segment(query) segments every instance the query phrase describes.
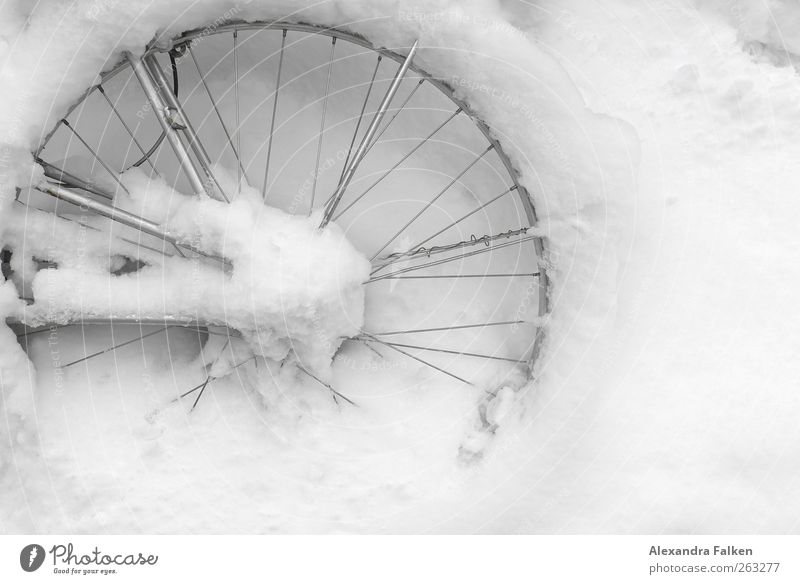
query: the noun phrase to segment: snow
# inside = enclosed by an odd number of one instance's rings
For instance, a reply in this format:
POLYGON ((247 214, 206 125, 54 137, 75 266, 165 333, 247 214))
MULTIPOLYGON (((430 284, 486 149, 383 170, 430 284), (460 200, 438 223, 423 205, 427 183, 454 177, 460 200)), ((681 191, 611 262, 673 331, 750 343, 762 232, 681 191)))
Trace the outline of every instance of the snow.
MULTIPOLYGON (((4 497, 0 529, 10 532, 234 532, 375 531, 408 532, 796 532, 797 380, 796 251, 796 138, 800 82, 794 70, 746 51, 751 40, 780 48, 780 28, 753 7, 737 25, 719 3, 665 1, 645 4, 625 0, 453 3, 432 1, 397 4, 351 0, 304 7, 301 19, 349 26, 388 47, 421 38, 420 65, 451 82, 492 125, 532 194, 547 241, 552 292, 547 341, 533 382, 520 391, 504 390, 489 404, 477 415, 474 397, 458 383, 420 381, 413 369, 354 350, 334 368, 360 407, 337 405, 310 379, 294 370, 250 364, 230 371, 239 354, 209 364, 216 380, 202 409, 165 406, 197 366, 185 330, 69 373, 73 394, 61 392, 56 368, 40 366, 35 381, 10 331, 2 331, 3 444, 0 459, 4 497)), ((166 37, 236 9, 236 18, 289 14, 300 2, 208 2, 139 3, 73 3, 41 2, 23 31, 23 3, 4 5, 2 84, 19 88, 1 97, 3 200, 34 171, 24 155, 116 50, 138 50, 160 29, 166 37), (58 92, 36 91, 58 79, 58 92)), ((108 337, 84 338, 75 331, 61 338, 62 360, 110 345, 108 337)), ((242 222, 284 223, 244 200, 230 211, 242 222)), ((32 361, 41 364, 54 357, 46 336, 31 342, 32 361)), ((6 284, 2 306, 7 315, 20 309, 6 284)), ((224 246, 233 254, 247 252, 240 238, 224 246)), ((337 260, 349 262, 358 274, 357 258, 345 250, 337 260)), ((215 210, 208 221, 223 226, 228 218, 215 210)), ((148 206, 135 188, 131 205, 148 206)), ((777 21, 791 28, 794 13, 777 21)), ((269 229, 245 230, 269 238, 269 229)), ((240 286, 255 285, 248 272, 240 286)), ((14 235, 5 220, 3 239, 14 235)))

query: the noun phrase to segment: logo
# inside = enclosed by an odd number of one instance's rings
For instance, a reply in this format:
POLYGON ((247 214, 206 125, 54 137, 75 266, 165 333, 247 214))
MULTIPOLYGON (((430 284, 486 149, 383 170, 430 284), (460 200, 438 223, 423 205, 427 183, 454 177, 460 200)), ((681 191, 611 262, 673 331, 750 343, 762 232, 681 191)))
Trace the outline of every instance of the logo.
POLYGON ((25 546, 20 553, 20 564, 23 570, 27 572, 32 572, 41 567, 45 559, 45 551, 43 547, 37 544, 30 544, 25 546))

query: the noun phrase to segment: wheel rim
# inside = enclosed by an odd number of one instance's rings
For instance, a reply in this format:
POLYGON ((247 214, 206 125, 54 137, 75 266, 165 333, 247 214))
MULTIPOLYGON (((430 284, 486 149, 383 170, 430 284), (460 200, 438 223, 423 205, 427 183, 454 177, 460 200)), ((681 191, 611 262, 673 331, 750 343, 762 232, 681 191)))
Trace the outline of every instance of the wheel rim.
MULTIPOLYGON (((348 340, 383 356, 411 360, 430 374, 472 384, 488 363, 530 370, 543 336, 538 318, 545 314, 547 279, 541 266, 542 240, 535 235, 536 215, 528 194, 488 125, 476 117, 445 81, 434 79, 412 61, 395 99, 366 151, 378 162, 366 163, 332 217, 373 264, 368 289, 367 323, 362 334, 348 340), (397 198, 402 186, 391 182, 402 174, 422 193, 422 186, 439 185, 421 197, 397 198), (480 149, 474 136, 465 145, 463 125, 454 131, 453 120, 465 121, 485 141, 480 149), (422 135, 395 136, 413 114, 422 135), (494 300, 504 309, 483 308, 482 317, 470 316, 469 307, 494 300), (390 319, 375 308, 397 300, 403 298, 390 319), (471 204, 445 205, 457 189, 471 204), (422 164, 426 150, 436 163, 448 162, 448 168, 422 164), (410 311, 408 298, 428 300, 410 311), (441 102, 421 95, 432 87, 441 102), (518 336, 514 344, 500 338, 518 336), (436 160, 444 147, 451 150, 436 160)), ((398 74, 380 61, 403 63, 407 58, 398 52, 376 48, 363 38, 341 31, 307 24, 266 23, 232 23, 218 28, 189 31, 172 42, 176 78, 191 88, 177 97, 209 158, 235 168, 236 180, 260 188, 267 203, 292 212, 292 202, 315 203, 293 209, 300 214, 324 203, 341 168, 342 175, 376 111, 376 102, 398 74), (276 89, 256 94, 257 106, 248 107, 249 83, 268 77, 276 89), (295 166, 305 165, 312 160, 311 192, 297 184, 295 166), (289 52, 308 55, 324 52, 329 54, 311 66, 291 64, 289 52), (331 158, 331 145, 338 146, 345 157, 321 173, 321 164, 331 158), (296 103, 304 85, 318 88, 307 105, 296 103), (306 139, 292 149, 285 146, 286 137, 294 133, 306 139), (312 117, 318 125, 318 132, 296 132, 312 117), (225 92, 216 91, 232 71, 235 81, 225 92), (354 115, 333 102, 349 100, 354 102, 354 115), (353 78, 344 83, 335 75, 342 69, 353 78), (246 131, 254 119, 263 125, 251 134, 246 131), (264 179, 249 183, 263 169, 264 179), (215 45, 228 43, 227 54, 215 45)), ((186 163, 170 164, 163 130, 134 126, 129 106, 134 94, 142 95, 129 61, 122 61, 85 92, 48 136, 34 154, 44 164, 51 181, 98 199, 127 190, 116 175, 134 164, 160 173, 181 190, 192 190, 183 177, 186 163), (86 173, 67 164, 71 153, 83 149, 94 170, 86 173), (103 171, 112 179, 97 181, 103 171), (102 104, 108 109, 97 122, 102 104)), ((178 326, 219 334, 226 323, 168 315, 104 319, 101 314, 80 319, 84 325, 115 323, 178 326)), ((153 47, 145 53, 169 72, 164 49, 153 47)), ((183 131, 184 148, 189 149, 192 139, 183 131)), ((358 351, 344 346, 339 354, 358 351)))

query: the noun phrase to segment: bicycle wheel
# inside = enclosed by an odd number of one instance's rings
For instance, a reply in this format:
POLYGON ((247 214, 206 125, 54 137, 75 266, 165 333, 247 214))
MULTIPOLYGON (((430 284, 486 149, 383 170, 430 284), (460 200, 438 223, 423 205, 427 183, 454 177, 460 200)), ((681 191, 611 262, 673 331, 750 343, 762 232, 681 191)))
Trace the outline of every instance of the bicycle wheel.
MULTIPOLYGON (((431 383, 467 386, 484 406, 504 386, 518 387, 530 377, 542 337, 540 317, 545 314, 547 279, 540 262, 543 251, 530 198, 489 125, 475 115, 444 80, 433 78, 413 62, 418 47, 380 48, 347 31, 288 22, 237 23, 185 32, 166 46, 154 43, 143 55, 129 55, 99 78, 44 138, 34 155, 45 171, 43 180, 20 189, 18 202, 22 228, 8 241, 5 270, 29 305, 17 331, 28 346, 39 337, 62 335, 76 351, 53 360, 40 340, 40 353, 29 351, 38 368, 50 367, 68 384, 72 369, 102 362, 109 371, 142 361, 129 352, 166 356, 163 367, 172 368, 177 394, 193 410, 209 387, 226 375, 249 376, 266 400, 270 391, 288 391, 300 379, 327 394, 338 404, 356 404, 376 378, 408 390, 431 383), (173 361, 190 361, 193 374, 175 373, 173 361), (238 234, 248 214, 256 217, 238 234), (245 269, 254 273, 237 281, 245 269)), ((481 406, 481 425, 492 427, 481 406)))

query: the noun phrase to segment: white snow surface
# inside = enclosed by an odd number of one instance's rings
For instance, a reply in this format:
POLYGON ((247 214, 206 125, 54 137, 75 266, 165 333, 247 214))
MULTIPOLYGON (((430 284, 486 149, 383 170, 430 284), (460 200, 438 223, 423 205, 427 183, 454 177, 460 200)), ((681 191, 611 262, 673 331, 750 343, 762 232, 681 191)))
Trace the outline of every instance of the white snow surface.
MULTIPOLYGON (((261 402, 231 382, 215 387, 212 404, 190 416, 179 408, 158 410, 171 380, 159 377, 160 365, 179 372, 183 358, 168 342, 147 349, 148 364, 114 361, 119 392, 98 392, 87 367, 82 392, 65 395, 51 370, 34 372, 9 330, 0 331, 3 439, 0 448, 0 530, 8 532, 225 532, 380 531, 403 532, 790 532, 798 530, 798 366, 792 349, 800 344, 795 292, 799 281, 795 225, 800 81, 792 68, 756 58, 745 49, 743 31, 712 3, 611 0, 424 2, 243 2, 178 0, 171 2, 6 2, 2 7, 2 61, 0 109, 2 211, 10 220, 14 186, 32 180, 31 147, 120 50, 140 51, 158 30, 165 36, 232 15, 241 19, 280 16, 350 28, 385 46, 421 39, 420 65, 452 82, 501 139, 533 197, 547 242, 552 289, 546 343, 533 381, 520 392, 501 390, 488 415, 497 427, 481 458, 468 464, 458 457, 459 446, 474 440, 474 404, 459 387, 429 384, 424 391, 403 391, 402 371, 374 369, 355 393, 361 408, 338 408, 300 377, 291 395, 262 392, 261 402)), ((6 315, 19 313, 16 291, 6 283, 0 304, 6 315)), ((47 338, 40 338, 30 351, 48 359, 47 338)), ((754 11, 747 22, 765 18, 754 11)))

